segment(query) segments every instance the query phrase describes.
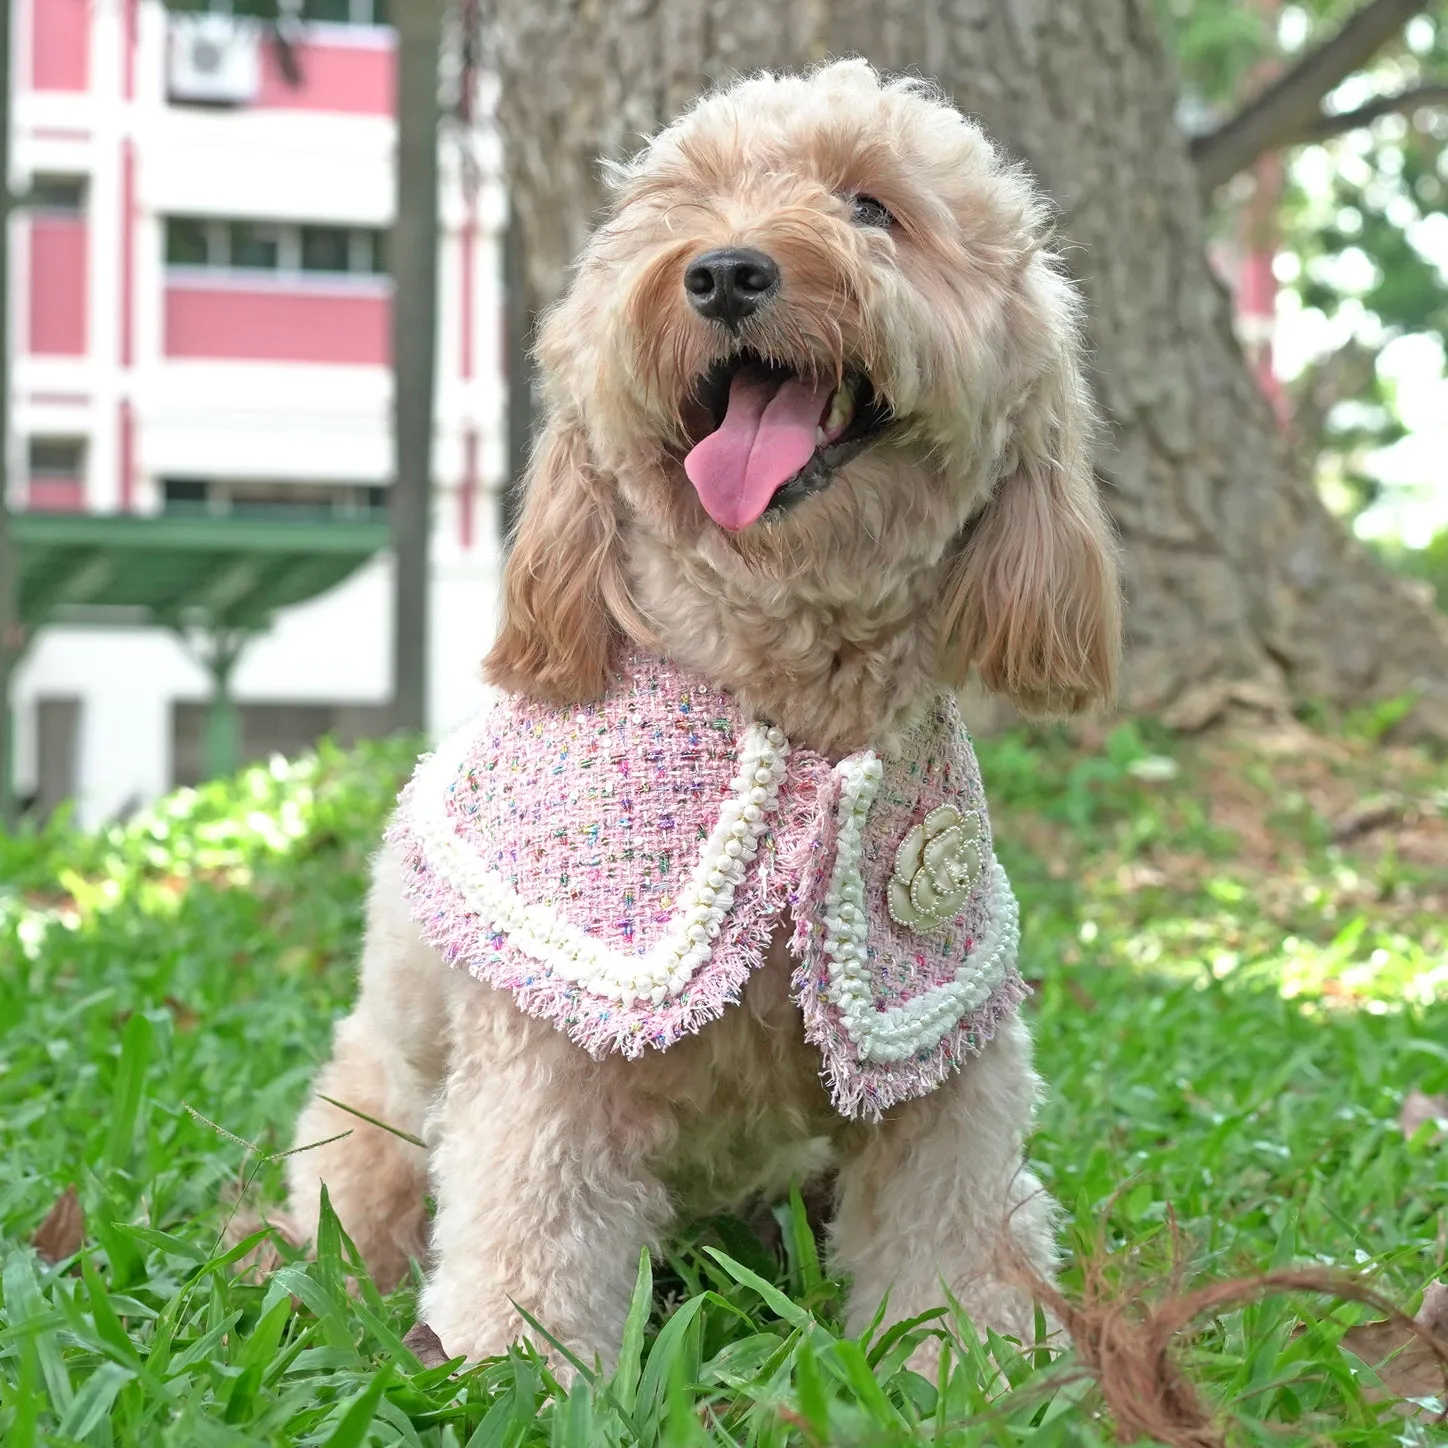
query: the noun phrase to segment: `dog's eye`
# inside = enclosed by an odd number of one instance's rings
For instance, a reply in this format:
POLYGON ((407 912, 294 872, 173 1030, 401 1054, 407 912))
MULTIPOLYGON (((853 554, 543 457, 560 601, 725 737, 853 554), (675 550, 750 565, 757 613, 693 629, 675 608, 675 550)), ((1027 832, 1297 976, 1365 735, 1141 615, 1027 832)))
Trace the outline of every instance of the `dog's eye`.
POLYGON ((881 228, 888 228, 894 223, 895 219, 891 212, 876 198, 866 195, 859 195, 853 198, 852 220, 857 225, 881 228))

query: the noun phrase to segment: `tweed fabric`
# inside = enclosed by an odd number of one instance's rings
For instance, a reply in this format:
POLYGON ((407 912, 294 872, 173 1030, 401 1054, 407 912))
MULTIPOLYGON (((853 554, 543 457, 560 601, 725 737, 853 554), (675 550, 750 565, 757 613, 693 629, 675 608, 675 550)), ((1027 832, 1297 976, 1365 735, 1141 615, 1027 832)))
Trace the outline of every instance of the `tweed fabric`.
POLYGON ((735 1003, 788 906, 793 923, 794 993, 837 1109, 874 1118, 891 1104, 928 1091, 982 1045, 1024 992, 1014 966, 1013 901, 994 862, 978 769, 952 701, 942 700, 887 759, 868 752, 834 764, 809 750, 791 749, 780 734, 744 716, 731 696, 653 656, 621 656, 605 698, 582 708, 558 709, 516 696, 499 696, 477 719, 418 766, 388 834, 403 856, 409 902, 424 935, 449 963, 514 996, 522 1009, 549 1019, 594 1054, 666 1049, 735 1003), (903 915, 913 912, 901 881, 934 870, 915 887, 950 918, 905 924, 891 916, 891 889, 903 915), (853 948, 841 915, 842 892, 862 904, 853 948), (713 857, 734 871, 731 888, 707 889, 713 857), (721 809, 745 847, 722 854, 721 809), (918 844, 926 819, 938 833, 901 864, 902 840, 918 844), (684 932, 685 912, 703 928, 684 932))

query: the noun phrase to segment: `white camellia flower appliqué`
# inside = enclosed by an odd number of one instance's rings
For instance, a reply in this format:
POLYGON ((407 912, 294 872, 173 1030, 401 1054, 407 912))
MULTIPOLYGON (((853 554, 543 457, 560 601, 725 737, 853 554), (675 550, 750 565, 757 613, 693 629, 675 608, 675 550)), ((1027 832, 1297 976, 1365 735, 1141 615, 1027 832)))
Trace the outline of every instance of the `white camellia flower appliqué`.
POLYGON ((978 811, 963 812, 949 804, 936 807, 908 832, 898 848, 888 890, 888 911, 896 923, 922 934, 940 928, 960 914, 981 871, 980 839, 983 826, 978 811))

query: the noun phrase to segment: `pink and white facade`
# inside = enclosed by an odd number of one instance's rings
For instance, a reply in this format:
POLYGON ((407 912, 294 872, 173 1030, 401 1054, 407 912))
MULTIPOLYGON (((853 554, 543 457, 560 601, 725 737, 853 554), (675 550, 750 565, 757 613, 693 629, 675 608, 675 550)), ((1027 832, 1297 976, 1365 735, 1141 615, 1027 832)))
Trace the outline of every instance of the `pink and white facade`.
MULTIPOLYGON (((394 195, 393 35, 370 22, 373 0, 309 0, 302 13, 342 14, 349 23, 306 22, 294 50, 300 80, 288 81, 275 46, 243 21, 168 14, 156 0, 19 0, 14 8, 12 185, 34 201, 12 221, 12 506, 111 513, 325 510, 343 517, 381 508, 390 471, 389 287, 382 253, 394 195)), ((494 138, 443 138, 431 726, 441 730, 467 713, 477 695, 477 662, 493 633, 498 565, 497 496, 506 468, 501 236, 505 207, 494 138)), ((177 778, 178 720, 207 695, 207 677, 167 632, 51 628, 29 652, 17 682, 18 780, 22 793, 56 762, 46 761, 45 702, 72 701, 74 782, 82 818, 93 821, 166 790, 177 778)), ((239 703, 298 718, 359 717, 390 694, 390 574, 379 559, 330 594, 289 612, 246 653, 235 680, 239 703)))

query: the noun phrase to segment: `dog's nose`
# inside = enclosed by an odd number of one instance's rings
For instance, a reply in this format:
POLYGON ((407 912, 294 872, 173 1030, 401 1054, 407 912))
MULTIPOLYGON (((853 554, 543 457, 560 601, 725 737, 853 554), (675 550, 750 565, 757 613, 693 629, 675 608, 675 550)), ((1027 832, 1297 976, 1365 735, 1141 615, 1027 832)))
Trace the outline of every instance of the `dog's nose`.
POLYGON ((714 249, 695 258, 685 272, 684 285, 692 306, 701 316, 724 323, 733 328, 753 314, 774 295, 778 288, 780 275, 778 265, 767 255, 754 249, 714 249))

